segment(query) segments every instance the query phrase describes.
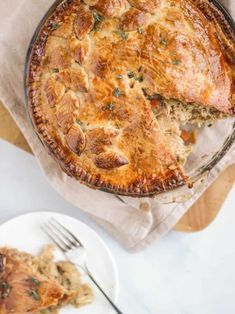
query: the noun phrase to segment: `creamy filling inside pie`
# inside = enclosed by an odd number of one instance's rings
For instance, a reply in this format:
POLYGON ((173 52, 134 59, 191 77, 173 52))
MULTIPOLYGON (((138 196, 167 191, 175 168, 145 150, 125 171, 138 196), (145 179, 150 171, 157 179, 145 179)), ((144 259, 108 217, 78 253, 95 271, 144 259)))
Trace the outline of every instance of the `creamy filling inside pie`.
POLYGON ((212 127, 214 122, 219 119, 223 119, 227 117, 227 115, 217 110, 194 103, 190 104, 187 104, 175 99, 165 99, 160 95, 146 96, 149 101, 150 101, 152 109, 169 146, 172 152, 181 166, 184 166, 190 153, 191 153, 193 146, 196 142, 197 138, 196 129, 199 127, 212 127))

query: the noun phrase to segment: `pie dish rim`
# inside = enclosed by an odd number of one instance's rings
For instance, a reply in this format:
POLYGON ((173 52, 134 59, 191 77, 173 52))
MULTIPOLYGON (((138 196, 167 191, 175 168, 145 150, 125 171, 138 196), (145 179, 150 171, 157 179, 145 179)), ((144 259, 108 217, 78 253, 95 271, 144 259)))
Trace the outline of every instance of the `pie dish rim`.
MULTIPOLYGON (((60 6, 73 6, 74 0, 56 0, 51 6, 39 23, 30 42, 27 52, 25 64, 24 79, 24 88, 27 112, 34 130, 46 150, 60 166, 63 171, 68 175, 75 178, 80 182, 91 188, 114 194, 135 197, 145 197, 154 196, 160 193, 169 192, 183 186, 187 185, 187 179, 182 174, 182 177, 173 175, 170 179, 163 182, 164 186, 162 184, 156 185, 151 190, 143 191, 145 190, 132 189, 129 187, 126 189, 121 189, 119 184, 111 185, 107 182, 97 180, 97 178, 93 179, 92 175, 81 168, 77 169, 71 161, 71 158, 66 161, 66 157, 59 146, 55 147, 55 140, 48 138, 48 134, 42 135, 46 128, 42 129, 38 128, 37 118, 33 112, 32 103, 29 93, 30 81, 32 77, 32 73, 30 73, 30 66, 35 54, 35 46, 38 41, 39 49, 44 45, 44 41, 51 30, 47 24, 54 13, 58 10, 59 14, 63 14, 66 8, 61 10, 60 6), (47 34, 43 29, 47 26, 47 34)), ((210 162, 199 169, 200 170, 194 177, 190 178, 190 182, 195 182, 205 172, 207 172, 213 168, 224 156, 233 144, 235 141, 235 126, 234 124, 233 132, 225 142, 222 148, 212 158, 211 162, 210 162)), ((228 23, 229 27, 229 31, 235 33, 235 22, 230 14, 224 6, 217 0, 212 0, 208 2, 219 10, 220 23, 228 23)), ((195 2, 206 2, 203 0, 192 0, 195 2)))

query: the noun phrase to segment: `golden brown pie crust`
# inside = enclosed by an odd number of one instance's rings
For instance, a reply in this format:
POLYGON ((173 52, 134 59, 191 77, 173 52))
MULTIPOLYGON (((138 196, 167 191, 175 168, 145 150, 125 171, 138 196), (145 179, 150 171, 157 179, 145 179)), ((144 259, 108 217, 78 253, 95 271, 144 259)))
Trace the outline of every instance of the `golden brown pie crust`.
POLYGON ((34 273, 31 268, 24 264, 13 256, 12 257, 7 248, 1 248, 0 258, 4 260, 4 266, 0 274, 0 314, 16 314, 35 313, 53 306, 57 306, 66 296, 62 286, 55 282, 39 274, 34 273), (6 291, 6 287, 8 287, 8 291, 6 291))
POLYGON ((28 67, 27 87, 29 110, 36 131, 45 147, 68 175, 91 187, 119 194, 139 197, 154 195, 185 184, 187 179, 163 137, 150 105, 143 92, 150 94, 159 94, 166 98, 173 98, 188 103, 193 102, 216 109, 227 114, 235 114, 234 75, 235 53, 235 35, 222 13, 207 0, 64 0, 55 10, 43 26, 33 46, 28 67))

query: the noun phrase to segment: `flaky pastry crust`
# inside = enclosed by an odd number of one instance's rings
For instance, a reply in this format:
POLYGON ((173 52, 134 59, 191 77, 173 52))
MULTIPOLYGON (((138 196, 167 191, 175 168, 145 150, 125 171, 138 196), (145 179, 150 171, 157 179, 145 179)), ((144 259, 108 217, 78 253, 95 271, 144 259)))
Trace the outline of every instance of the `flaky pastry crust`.
POLYGON ((168 99, 177 99, 186 103, 195 103, 210 107, 227 114, 235 114, 234 78, 235 50, 234 32, 220 11, 207 0, 66 0, 58 6, 44 24, 33 45, 29 59, 27 81, 29 110, 36 131, 45 147, 67 174, 91 187, 119 194, 139 197, 154 195, 185 184, 187 179, 163 136, 146 95, 158 94, 168 99))

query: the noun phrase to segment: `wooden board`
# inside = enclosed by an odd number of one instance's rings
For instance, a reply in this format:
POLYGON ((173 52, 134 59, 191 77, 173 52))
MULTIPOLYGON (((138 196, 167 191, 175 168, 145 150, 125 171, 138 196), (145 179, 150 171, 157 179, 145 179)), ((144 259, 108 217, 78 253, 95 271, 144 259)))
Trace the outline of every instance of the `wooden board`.
POLYGON ((208 226, 216 217, 226 198, 228 194, 231 190, 235 181, 235 164, 226 169, 207 190, 182 218, 178 223, 175 228, 177 231, 193 232, 201 230, 208 226))
POLYGON ((8 111, 5 108, 1 102, 0 103, 0 138, 5 140, 15 145, 28 152, 32 152, 27 142, 18 127, 15 123, 8 111))
MULTIPOLYGON (((208 226, 214 219, 218 213, 223 203, 232 187, 235 180, 235 164, 223 172, 219 177, 210 187, 196 203, 192 206, 175 227, 177 231, 189 232, 193 232, 201 230, 208 226)), ((27 152, 31 152, 30 148, 25 139, 13 120, 10 115, 0 102, 0 138, 4 139, 19 147, 27 152)))

